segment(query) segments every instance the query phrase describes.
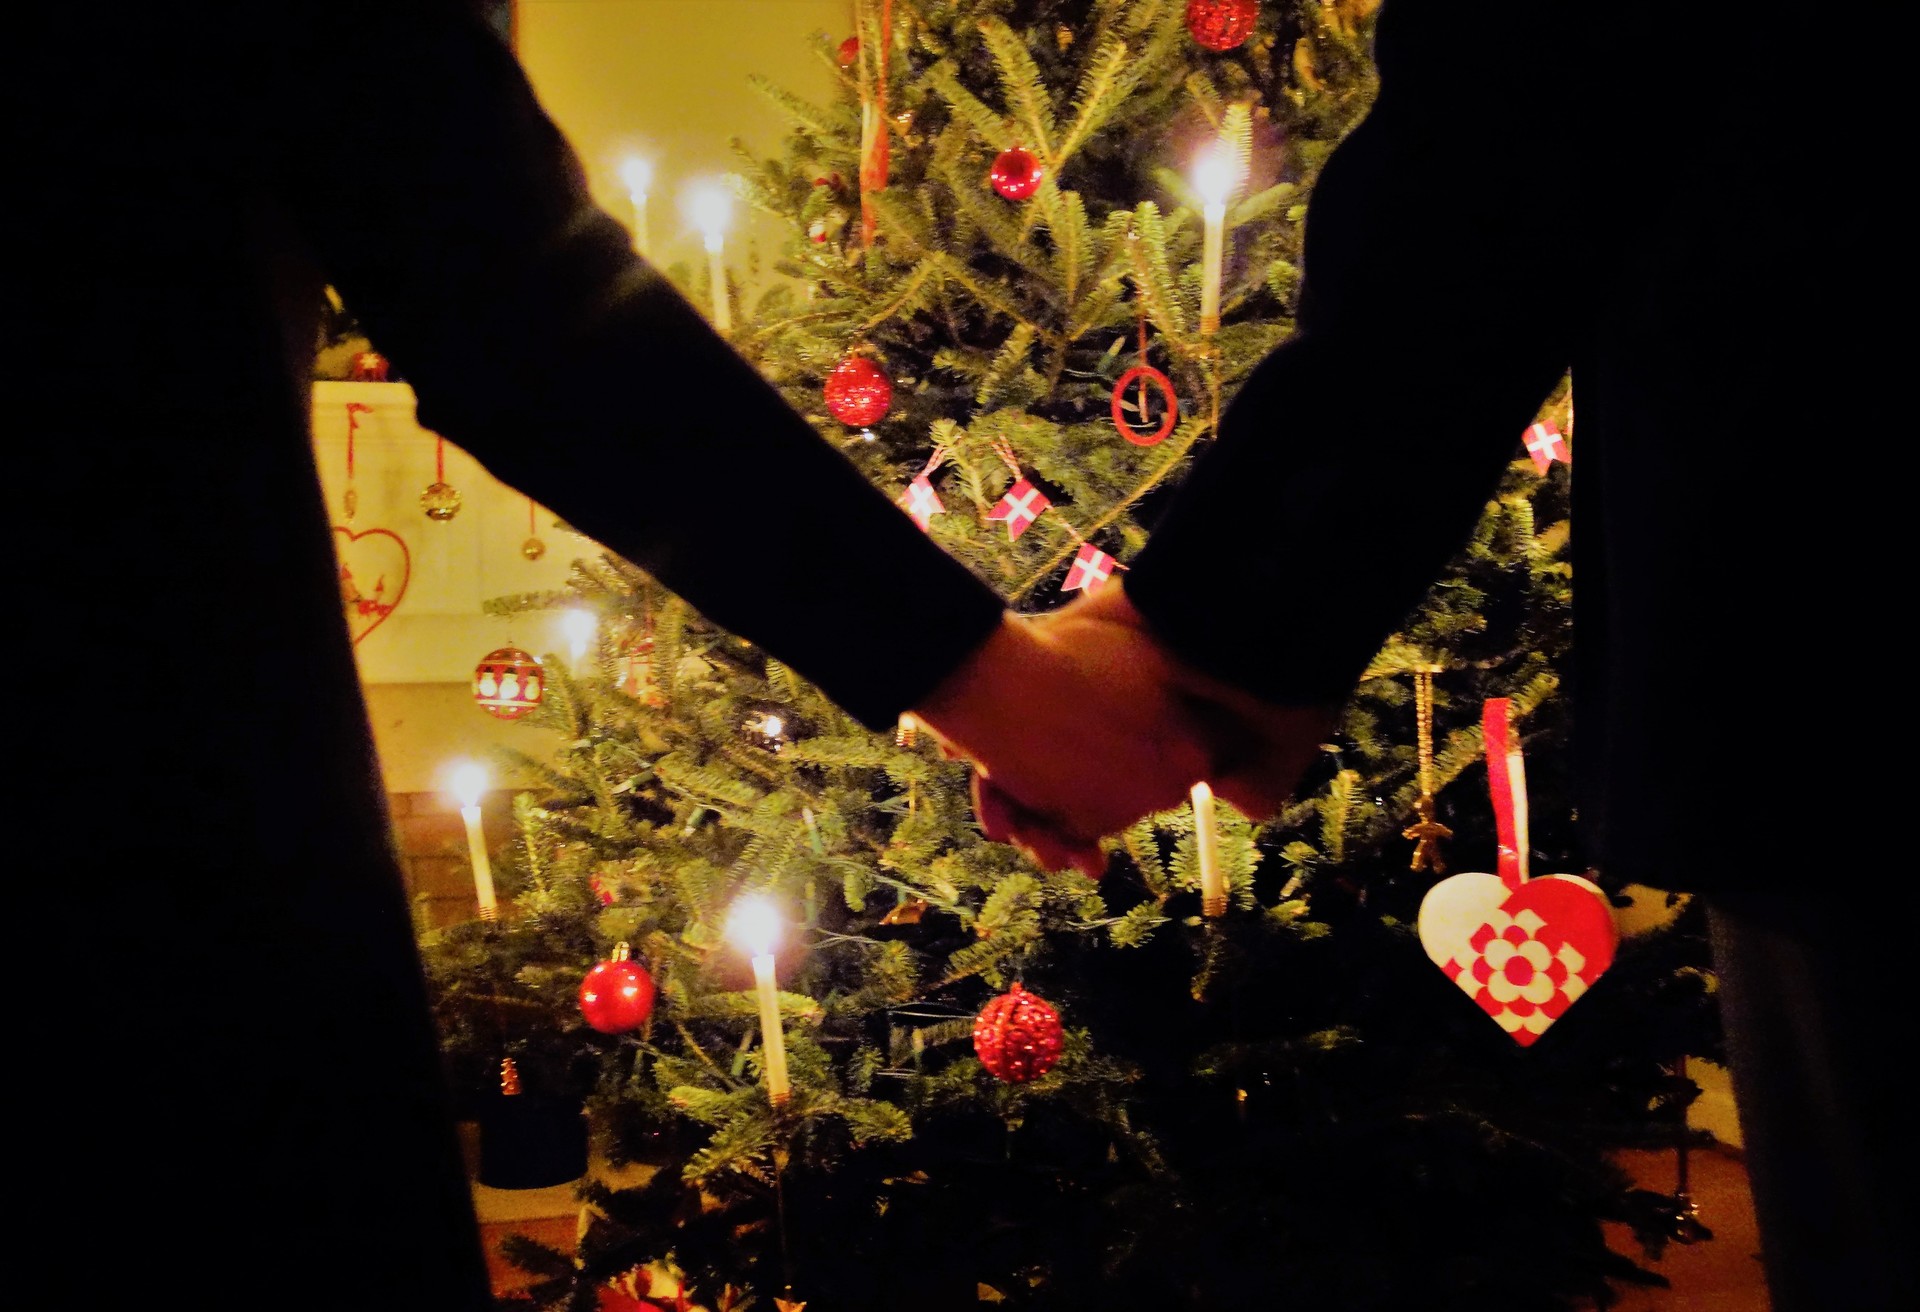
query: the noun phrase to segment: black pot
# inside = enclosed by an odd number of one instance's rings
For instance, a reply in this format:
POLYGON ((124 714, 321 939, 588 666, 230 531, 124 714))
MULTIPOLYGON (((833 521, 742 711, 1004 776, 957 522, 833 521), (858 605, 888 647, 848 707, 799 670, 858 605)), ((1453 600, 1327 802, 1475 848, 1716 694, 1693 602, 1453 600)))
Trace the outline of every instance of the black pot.
POLYGON ((581 1102, 526 1093, 511 1096, 497 1095, 489 1098, 480 1110, 478 1182, 499 1189, 540 1189, 568 1183, 585 1176, 588 1162, 588 1126, 581 1102))

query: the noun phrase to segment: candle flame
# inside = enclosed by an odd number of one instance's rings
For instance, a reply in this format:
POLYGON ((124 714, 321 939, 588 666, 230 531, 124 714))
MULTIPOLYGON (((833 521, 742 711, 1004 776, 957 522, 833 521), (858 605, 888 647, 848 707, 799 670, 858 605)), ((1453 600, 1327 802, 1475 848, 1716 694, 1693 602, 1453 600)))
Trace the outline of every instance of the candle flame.
POLYGON ((590 611, 576 608, 566 611, 562 617, 562 625, 569 640, 573 657, 577 663, 591 641, 596 627, 596 619, 590 611))
POLYGON ((1216 147, 1201 156, 1196 163, 1193 176, 1194 187, 1207 205, 1224 205, 1237 181, 1238 170, 1229 152, 1224 148, 1216 147))
POLYGON ((480 765, 469 762, 458 766, 451 777, 451 789, 463 808, 478 806, 488 783, 487 772, 480 765))
POLYGON ((770 955, 778 938, 781 920, 778 911, 767 899, 757 896, 747 896, 735 904, 730 914, 727 927, 727 936, 738 946, 753 956, 770 955))
POLYGON ((637 197, 644 197, 649 190, 653 171, 650 162, 638 157, 630 157, 621 166, 620 175, 629 193, 637 197))
POLYGON ((721 238, 730 220, 731 212, 731 198, 721 186, 709 183, 698 188, 688 194, 687 210, 695 226, 703 232, 709 250, 718 249, 721 238))

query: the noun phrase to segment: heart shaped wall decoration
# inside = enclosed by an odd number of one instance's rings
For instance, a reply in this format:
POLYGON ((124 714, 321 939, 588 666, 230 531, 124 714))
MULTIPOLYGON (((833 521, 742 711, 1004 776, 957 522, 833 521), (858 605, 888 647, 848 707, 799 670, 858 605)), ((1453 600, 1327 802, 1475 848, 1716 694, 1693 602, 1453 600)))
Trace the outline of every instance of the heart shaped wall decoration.
POLYGON ((1418 935, 1429 957, 1517 1043, 1530 1047, 1611 966, 1618 940, 1611 908, 1602 889, 1583 877, 1561 874, 1527 879, 1528 836, 1524 771, 1520 751, 1510 732, 1510 705, 1506 699, 1488 700, 1482 719, 1499 837, 1499 873, 1468 872, 1437 882, 1423 899, 1418 918, 1418 935))
POLYGON ((343 526, 333 527, 342 599, 352 644, 357 645, 386 620, 402 601, 410 579, 411 557, 404 540, 390 530, 375 528, 355 532, 343 526))

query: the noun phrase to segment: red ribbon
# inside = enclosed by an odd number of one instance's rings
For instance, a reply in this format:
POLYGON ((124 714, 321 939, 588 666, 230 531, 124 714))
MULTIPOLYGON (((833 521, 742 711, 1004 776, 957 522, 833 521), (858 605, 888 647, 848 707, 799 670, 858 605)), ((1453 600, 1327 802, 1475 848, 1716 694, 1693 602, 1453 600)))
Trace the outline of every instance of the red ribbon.
MULTIPOLYGON (((888 53, 891 41, 891 18, 892 0, 882 0, 879 49, 873 56, 878 74, 870 84, 863 76, 863 92, 869 92, 863 105, 862 142, 860 172, 863 245, 872 245, 877 228, 877 220, 870 197, 871 193, 886 189, 889 180, 890 148, 887 93, 888 89, 888 53)), ((866 70, 867 50, 862 42, 862 72, 866 70)))
POLYGON ((1522 752, 1517 738, 1512 732, 1510 699, 1487 699, 1483 709, 1483 732, 1489 783, 1496 820, 1498 848, 1498 877, 1510 888, 1517 889, 1527 881, 1529 837, 1526 788, 1522 752))
POLYGON ((358 415, 362 413, 372 413, 372 407, 363 403, 353 402, 346 405, 348 424, 348 436, 346 460, 346 473, 349 484, 353 482, 355 471, 355 436, 359 422, 358 415))
POLYGON ((436 482, 445 483, 444 466, 444 456, 445 442, 444 437, 436 436, 436 482))

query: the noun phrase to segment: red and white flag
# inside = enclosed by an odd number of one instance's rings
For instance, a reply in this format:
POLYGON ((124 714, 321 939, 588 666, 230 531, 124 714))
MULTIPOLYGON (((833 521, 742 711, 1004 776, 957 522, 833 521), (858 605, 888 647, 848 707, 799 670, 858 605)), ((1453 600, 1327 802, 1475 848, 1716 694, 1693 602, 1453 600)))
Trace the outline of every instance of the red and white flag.
POLYGON ((1062 587, 1063 591, 1085 590, 1094 591, 1110 578, 1116 566, 1114 558, 1089 543, 1083 543, 1071 566, 1067 577, 1062 587))
POLYGON ((929 478, 925 473, 912 481, 897 502, 923 531, 929 531, 931 516, 946 513, 944 506, 929 478))
POLYGON ((1570 464, 1570 454, 1563 438, 1556 426, 1550 422, 1536 422, 1525 431, 1525 446, 1534 463, 1539 474, 1544 476, 1555 459, 1570 464))
POLYGON ((1003 521, 1007 524, 1010 540, 1016 540, 1051 504, 1048 498, 1023 477, 1014 483, 1003 497, 989 512, 987 518, 991 521, 1003 521))

